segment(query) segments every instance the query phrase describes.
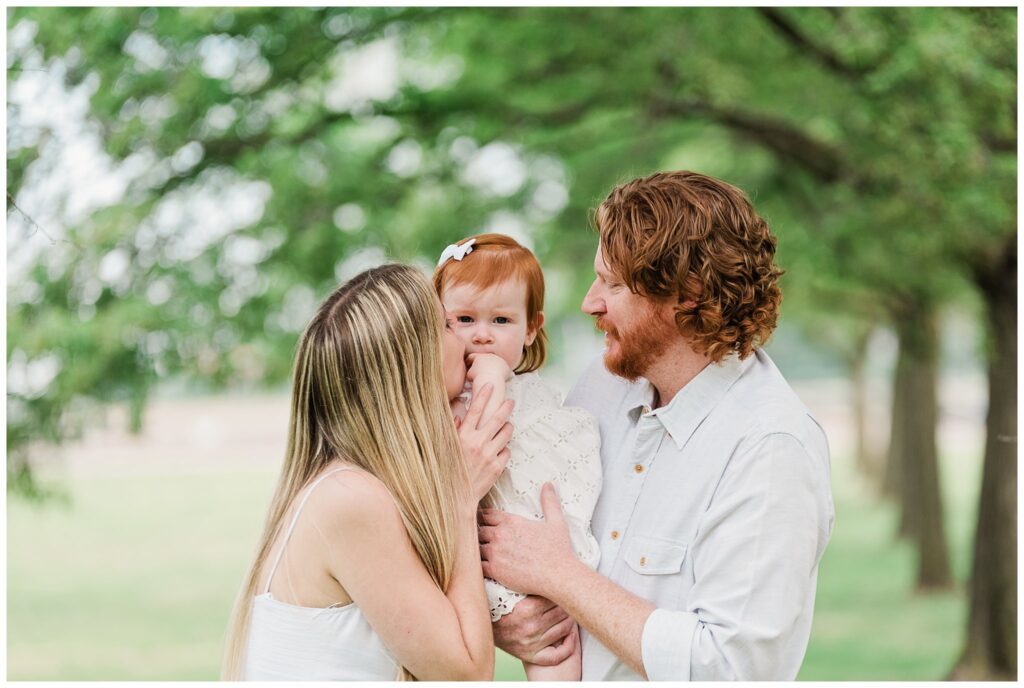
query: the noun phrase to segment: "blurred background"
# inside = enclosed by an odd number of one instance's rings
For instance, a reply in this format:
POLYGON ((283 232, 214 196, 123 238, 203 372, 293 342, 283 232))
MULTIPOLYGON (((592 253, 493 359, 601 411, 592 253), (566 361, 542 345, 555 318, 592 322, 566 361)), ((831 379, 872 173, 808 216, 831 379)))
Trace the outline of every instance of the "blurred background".
MULTIPOLYGON (((445 8, 48 8, 7 9, 7 670, 9 679, 215 679, 229 609, 248 563, 284 450, 291 357, 298 334, 320 299, 341 281, 389 259, 430 268, 445 245, 475 232, 504 231, 535 250, 546 272, 552 356, 545 375, 564 392, 602 346, 589 318, 579 312, 596 245, 589 214, 615 184, 661 169, 690 169, 722 178, 745 189, 778 236, 785 298, 779 328, 767 350, 830 434, 838 524, 821 565, 813 633, 800 679, 1016 679, 1017 8, 445 8)), ((518 663, 502 656, 497 678, 523 678, 518 663)))

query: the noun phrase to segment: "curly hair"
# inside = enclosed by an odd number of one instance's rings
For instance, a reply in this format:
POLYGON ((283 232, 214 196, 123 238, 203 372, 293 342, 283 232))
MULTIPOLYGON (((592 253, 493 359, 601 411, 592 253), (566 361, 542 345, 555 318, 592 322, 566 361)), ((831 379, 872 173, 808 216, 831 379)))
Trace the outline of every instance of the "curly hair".
POLYGON ((676 299, 675 318, 677 329, 691 340, 694 350, 718 362, 734 351, 742 360, 767 341, 775 328, 782 295, 777 283, 783 273, 774 262, 777 240, 741 190, 718 179, 686 171, 657 173, 616 186, 593 214, 603 256, 611 271, 634 293, 658 299, 676 299))

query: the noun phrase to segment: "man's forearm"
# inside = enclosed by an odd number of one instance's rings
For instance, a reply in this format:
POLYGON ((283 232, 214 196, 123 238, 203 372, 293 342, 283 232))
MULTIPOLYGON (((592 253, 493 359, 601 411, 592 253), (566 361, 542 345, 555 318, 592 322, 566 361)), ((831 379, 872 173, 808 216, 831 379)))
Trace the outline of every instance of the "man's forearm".
POLYGON ((557 604, 623 662, 646 679, 642 656, 642 636, 645 623, 655 608, 653 604, 629 592, 574 558, 564 574, 559 574, 548 591, 543 594, 557 604))

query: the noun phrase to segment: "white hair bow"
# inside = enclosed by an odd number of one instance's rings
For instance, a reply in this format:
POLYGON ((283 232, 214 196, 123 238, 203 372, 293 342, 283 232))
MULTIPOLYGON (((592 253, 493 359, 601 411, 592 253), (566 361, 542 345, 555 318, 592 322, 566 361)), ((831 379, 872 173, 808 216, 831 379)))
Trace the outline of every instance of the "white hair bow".
POLYGON ((472 245, 476 242, 474 237, 461 245, 455 244, 449 244, 444 250, 441 255, 437 265, 440 266, 446 262, 450 258, 460 261, 467 255, 472 252, 472 245))

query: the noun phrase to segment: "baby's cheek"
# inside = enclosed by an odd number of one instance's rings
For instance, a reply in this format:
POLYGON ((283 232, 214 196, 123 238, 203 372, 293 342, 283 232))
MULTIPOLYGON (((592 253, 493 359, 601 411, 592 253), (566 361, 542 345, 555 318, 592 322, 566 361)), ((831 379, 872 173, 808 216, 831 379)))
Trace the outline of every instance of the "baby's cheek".
POLYGON ((526 339, 527 339, 527 333, 525 329, 519 333, 517 333, 517 337, 515 339, 515 347, 514 345, 516 359, 515 364, 517 366, 523 357, 528 346, 526 339))
POLYGON ((510 356, 506 361, 511 369, 514 370, 518 367, 519 364, 522 360, 523 356, 521 352, 516 355, 510 356))

